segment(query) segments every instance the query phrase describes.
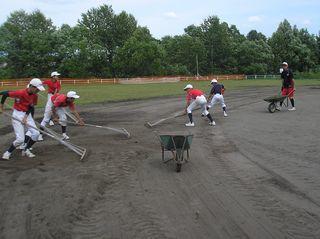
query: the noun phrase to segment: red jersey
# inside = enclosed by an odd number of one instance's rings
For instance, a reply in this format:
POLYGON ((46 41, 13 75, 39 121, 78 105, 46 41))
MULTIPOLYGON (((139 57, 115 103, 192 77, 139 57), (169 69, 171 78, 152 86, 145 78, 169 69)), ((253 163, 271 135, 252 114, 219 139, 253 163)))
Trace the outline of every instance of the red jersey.
POLYGON ((67 96, 63 94, 56 94, 52 96, 51 99, 52 102, 55 107, 67 107, 67 106, 72 110, 76 109, 75 108, 75 106, 73 102, 67 102, 67 96))
POLYGON ((48 93, 54 94, 59 92, 61 89, 61 85, 59 81, 58 80, 55 82, 54 82, 51 80, 47 80, 43 81, 43 84, 48 86, 48 93))
POLYGON ((14 98, 15 100, 13 108, 16 110, 26 112, 28 111, 30 106, 33 106, 37 104, 38 96, 37 94, 29 94, 27 89, 22 89, 24 90, 10 91, 8 92, 10 98, 14 98))
POLYGON ((187 101, 188 102, 193 99, 196 99, 196 97, 204 95, 204 93, 200 90, 196 89, 193 89, 189 90, 186 97, 187 101))

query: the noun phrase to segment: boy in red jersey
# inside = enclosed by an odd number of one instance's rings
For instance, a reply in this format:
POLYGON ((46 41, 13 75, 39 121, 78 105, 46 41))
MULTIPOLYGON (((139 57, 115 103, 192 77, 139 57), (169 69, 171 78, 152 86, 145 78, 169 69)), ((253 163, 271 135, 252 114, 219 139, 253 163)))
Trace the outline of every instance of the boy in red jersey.
MULTIPOLYGON (((56 71, 55 71, 51 73, 51 78, 52 79, 43 81, 43 84, 48 86, 48 90, 47 101, 45 109, 45 112, 51 110, 50 105, 51 97, 57 93, 61 90, 61 85, 59 81, 59 77, 61 74, 56 71)), ((53 126, 54 124, 52 120, 50 120, 49 123, 49 125, 53 126)))
POLYGON ((62 128, 62 136, 64 140, 68 140, 70 136, 66 135, 67 119, 65 111, 65 107, 69 107, 69 108, 76 117, 80 125, 84 125, 84 123, 77 111, 76 111, 74 103, 74 100, 80 98, 74 91, 70 91, 66 94, 68 95, 60 94, 56 94, 52 96, 49 104, 50 108, 50 111, 46 111, 43 119, 41 123, 41 127, 45 127, 52 117, 59 122, 62 128))
POLYGON ((192 114, 192 111, 198 106, 200 106, 203 114, 208 117, 210 121, 209 125, 214 127, 215 123, 210 114, 207 110, 206 108, 207 102, 206 98, 201 90, 195 89, 194 90, 192 84, 188 84, 184 89, 185 92, 186 90, 186 98, 187 102, 185 110, 188 115, 190 123, 184 124, 188 127, 193 127, 194 125, 192 114))
POLYGON ((7 151, 3 154, 2 159, 9 160, 13 151, 19 146, 24 143, 25 137, 25 126, 31 134, 30 139, 22 153, 24 155, 31 158, 36 156, 29 150, 31 146, 37 141, 40 134, 38 130, 34 129, 36 126, 31 114, 34 106, 37 102, 37 92, 45 90, 40 79, 35 78, 30 81, 28 88, 22 90, 12 91, 6 91, 0 92, 0 95, 2 95, 0 106, 0 113, 4 110, 3 106, 5 102, 7 97, 14 98, 15 100, 12 117, 15 119, 12 119, 12 124, 16 137, 15 141, 12 144, 7 151), (20 121, 14 120, 16 119, 21 120, 20 121))

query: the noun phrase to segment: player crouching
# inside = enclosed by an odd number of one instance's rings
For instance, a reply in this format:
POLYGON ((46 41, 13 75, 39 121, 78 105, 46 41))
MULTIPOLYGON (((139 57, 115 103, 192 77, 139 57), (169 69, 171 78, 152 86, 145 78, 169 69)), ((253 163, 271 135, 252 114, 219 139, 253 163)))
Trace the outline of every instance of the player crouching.
MULTIPOLYGON (((83 120, 80 117, 79 113, 76 111, 74 102, 76 98, 77 99, 81 97, 77 95, 75 91, 70 91, 66 94, 68 95, 60 94, 56 94, 51 97, 51 101, 48 103, 50 104, 46 111, 44 115, 44 117, 41 123, 42 129, 48 124, 52 116, 54 120, 54 121, 58 121, 61 126, 62 130, 62 134, 63 140, 68 140, 70 137, 66 134, 67 124, 66 107, 68 107, 75 116, 77 118, 78 124, 83 126, 84 124, 83 120)), ((43 140, 43 136, 40 134, 39 140, 43 140)))
POLYGON ((37 129, 36 131, 36 126, 31 114, 34 106, 37 102, 37 92, 45 90, 40 79, 35 78, 30 81, 27 89, 20 90, 14 91, 6 91, 0 92, 0 95, 2 95, 1 104, 0 103, 1 113, 4 109, 3 105, 4 105, 7 97, 14 98, 15 100, 13 108, 12 120, 12 124, 15 134, 16 138, 8 150, 3 154, 2 159, 9 160, 13 151, 19 146, 23 144, 25 140, 25 126, 30 134, 30 139, 29 139, 25 148, 21 153, 26 156, 32 158, 36 156, 30 151, 31 146, 37 141, 40 133, 37 129))
POLYGON ((215 104, 220 103, 223 111, 224 117, 227 117, 226 106, 223 95, 225 89, 223 84, 219 84, 217 80, 216 79, 212 79, 214 80, 211 80, 212 90, 211 88, 210 94, 208 98, 208 102, 210 102, 208 105, 207 110, 208 110, 215 105, 215 104))
POLYGON ((192 111, 198 106, 200 106, 203 114, 207 116, 210 121, 209 125, 214 126, 215 124, 210 114, 207 110, 206 108, 207 102, 206 98, 201 90, 195 89, 192 88, 194 87, 190 84, 188 84, 184 89, 185 92, 186 90, 186 98, 187 102, 186 109, 185 108, 187 115, 188 113, 189 120, 190 122, 184 125, 188 126, 186 127, 194 126, 193 118, 192 115, 192 111))

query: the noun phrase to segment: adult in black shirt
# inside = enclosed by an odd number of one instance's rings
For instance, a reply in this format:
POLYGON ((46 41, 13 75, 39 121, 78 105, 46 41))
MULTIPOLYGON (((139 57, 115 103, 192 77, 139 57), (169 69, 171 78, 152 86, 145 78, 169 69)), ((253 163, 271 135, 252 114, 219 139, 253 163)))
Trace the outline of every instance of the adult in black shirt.
MULTIPOLYGON (((288 96, 290 100, 292 107, 292 108, 288 110, 292 111, 296 110, 295 106, 294 97, 294 93, 295 89, 294 88, 294 84, 293 73, 291 69, 289 69, 288 64, 287 62, 283 62, 282 65, 281 75, 282 81, 282 85, 281 94, 284 96, 288 96)), ((280 102, 280 107, 282 106, 283 102, 280 102)))

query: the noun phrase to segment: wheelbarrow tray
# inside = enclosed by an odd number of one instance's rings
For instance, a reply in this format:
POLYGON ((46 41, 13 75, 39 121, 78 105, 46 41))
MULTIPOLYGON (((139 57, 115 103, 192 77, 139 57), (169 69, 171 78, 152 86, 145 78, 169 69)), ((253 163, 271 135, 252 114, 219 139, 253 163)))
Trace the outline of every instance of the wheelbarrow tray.
POLYGON ((180 172, 182 163, 189 159, 189 152, 191 144, 193 139, 193 135, 188 132, 189 133, 183 132, 174 132, 170 133, 165 133, 159 134, 160 144, 161 142, 162 154, 162 159, 165 163, 171 160, 164 161, 164 151, 170 151, 173 153, 174 157, 173 159, 176 163, 176 168, 177 172, 180 172), (186 159, 183 152, 187 151, 187 157, 186 159))
POLYGON ((273 103, 278 102, 285 100, 288 96, 276 95, 274 96, 268 97, 263 100, 270 103, 275 102, 273 103))

